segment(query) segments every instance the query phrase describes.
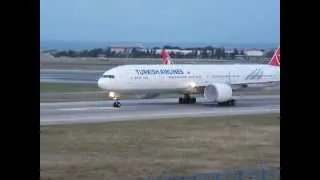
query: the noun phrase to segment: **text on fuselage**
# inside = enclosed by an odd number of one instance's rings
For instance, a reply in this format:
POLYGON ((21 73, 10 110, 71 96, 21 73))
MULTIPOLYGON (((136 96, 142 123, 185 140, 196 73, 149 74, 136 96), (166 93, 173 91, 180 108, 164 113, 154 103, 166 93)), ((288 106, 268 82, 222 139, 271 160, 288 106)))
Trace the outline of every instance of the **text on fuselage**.
POLYGON ((161 75, 159 74, 168 75, 179 75, 184 74, 183 70, 181 69, 159 69, 161 70, 157 69, 142 69, 140 70, 136 69, 137 74, 140 75, 161 75))

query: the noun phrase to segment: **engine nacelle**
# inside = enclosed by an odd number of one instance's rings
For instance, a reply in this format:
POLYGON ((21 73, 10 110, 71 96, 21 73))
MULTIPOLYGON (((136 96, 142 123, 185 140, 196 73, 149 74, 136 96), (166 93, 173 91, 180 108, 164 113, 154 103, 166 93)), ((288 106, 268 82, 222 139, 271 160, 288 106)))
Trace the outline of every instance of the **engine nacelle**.
POLYGON ((215 102, 219 102, 217 103, 224 102, 228 101, 232 99, 232 89, 229 85, 221 83, 217 83, 210 85, 206 87, 205 86, 204 93, 204 97, 210 101, 215 102))

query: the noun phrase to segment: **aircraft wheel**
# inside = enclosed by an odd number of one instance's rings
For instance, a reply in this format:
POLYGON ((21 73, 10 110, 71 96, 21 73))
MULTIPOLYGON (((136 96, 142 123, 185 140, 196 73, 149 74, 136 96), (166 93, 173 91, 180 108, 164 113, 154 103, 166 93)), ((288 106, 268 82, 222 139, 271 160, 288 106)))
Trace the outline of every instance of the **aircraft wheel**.
POLYGON ((121 107, 121 103, 119 102, 114 102, 113 105, 113 107, 121 107))
POLYGON ((231 100, 230 100, 223 102, 219 102, 218 105, 223 106, 234 106, 235 104, 235 100, 233 99, 231 100))
POLYGON ((192 98, 191 99, 191 103, 194 104, 196 103, 196 98, 194 97, 192 98))
POLYGON ((235 100, 233 99, 231 100, 230 101, 230 105, 233 106, 235 105, 235 100))
POLYGON ((196 98, 195 97, 191 98, 179 97, 179 104, 195 104, 196 102, 196 98))
POLYGON ((219 102, 218 105, 221 106, 225 106, 229 104, 229 101, 225 101, 227 102, 219 102))

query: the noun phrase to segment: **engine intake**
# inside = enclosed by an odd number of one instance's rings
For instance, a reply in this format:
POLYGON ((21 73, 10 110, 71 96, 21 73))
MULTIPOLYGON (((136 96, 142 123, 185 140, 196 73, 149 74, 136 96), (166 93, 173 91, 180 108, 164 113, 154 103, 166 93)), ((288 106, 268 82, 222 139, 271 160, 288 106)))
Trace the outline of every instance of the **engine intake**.
POLYGON ((226 102, 232 99, 232 89, 229 85, 220 83, 216 83, 205 87, 204 92, 204 97, 210 101, 214 102, 218 102, 218 103, 222 102, 226 102))

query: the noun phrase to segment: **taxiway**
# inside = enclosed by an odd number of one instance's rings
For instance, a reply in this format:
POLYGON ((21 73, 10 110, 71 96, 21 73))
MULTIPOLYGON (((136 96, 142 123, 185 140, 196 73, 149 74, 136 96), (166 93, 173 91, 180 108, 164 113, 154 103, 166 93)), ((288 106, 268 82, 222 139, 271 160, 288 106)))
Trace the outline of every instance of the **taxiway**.
POLYGON ((280 112, 280 95, 267 95, 263 96, 253 96, 235 97, 237 100, 236 106, 232 107, 223 107, 208 103, 202 98, 197 98, 198 104, 177 104, 177 98, 159 99, 151 99, 121 100, 122 106, 121 108, 116 108, 112 107, 112 101, 70 102, 46 103, 40 103, 40 124, 43 125, 68 124, 73 123, 86 123, 107 122, 118 121, 141 120, 166 118, 183 117, 191 117, 220 116, 242 114, 254 114, 274 112, 280 112))
POLYGON ((40 72, 40 82, 46 82, 65 83, 96 83, 98 79, 103 73, 105 71, 97 70, 65 70, 45 69, 41 69, 40 72))

